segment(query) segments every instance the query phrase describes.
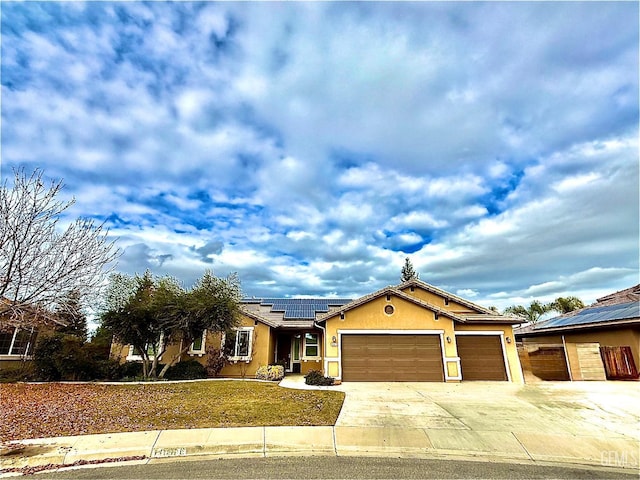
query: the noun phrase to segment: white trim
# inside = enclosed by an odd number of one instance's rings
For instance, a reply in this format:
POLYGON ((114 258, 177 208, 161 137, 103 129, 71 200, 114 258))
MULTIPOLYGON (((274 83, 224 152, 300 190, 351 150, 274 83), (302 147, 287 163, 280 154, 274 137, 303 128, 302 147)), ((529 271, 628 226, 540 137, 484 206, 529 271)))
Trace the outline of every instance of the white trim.
POLYGON ((197 356, 202 357, 206 352, 206 343, 207 331, 206 329, 202 331, 201 338, 201 349, 197 350, 193 349, 194 342, 192 342, 188 349, 187 354, 191 356, 197 356))
MULTIPOLYGON (((125 359, 125 361, 143 361, 142 355, 133 355, 134 346, 130 343, 128 354, 125 359)), ((164 344, 164 334, 161 334, 159 342, 157 351, 162 351, 164 344)), ((152 361, 155 359, 155 355, 149 355, 149 360, 152 361)), ((162 360, 162 355, 158 355, 158 360, 162 360)), ((144 349, 149 349, 148 344, 146 344, 144 349)))
MULTIPOLYGON (((302 351, 300 357, 300 361, 317 361, 322 358, 320 354, 321 350, 320 339, 320 334, 316 332, 304 332, 302 335, 302 340, 301 345, 302 351), (307 345, 306 336, 307 334, 311 335, 315 335, 317 338, 317 342, 315 345, 317 349, 318 355, 314 356, 306 356, 306 349, 307 345)), ((310 346, 314 346, 312 343, 310 346)), ((293 355, 292 360, 293 362, 293 355)), ((293 346, 293 340, 292 343, 293 346)))
MULTIPOLYGON (((248 355, 244 356, 233 356, 227 357, 229 361, 237 363, 237 362, 242 361, 248 363, 252 361, 253 346, 254 326, 250 327, 240 327, 232 329, 235 332, 245 331, 249 331, 248 348, 248 355)), ((224 353, 224 348, 226 339, 226 335, 223 333, 221 341, 221 348, 224 353)), ((234 354, 238 345, 237 342, 238 337, 236 333, 236 341, 234 347, 234 354)))
MULTIPOLYGON (((14 327, 13 331, 12 336, 7 354, 0 354, 0 360, 25 360, 32 359, 32 349, 33 351, 32 339, 35 338, 34 335, 37 336, 37 332, 32 326, 30 330, 27 328, 14 327), (25 353, 19 354, 13 352, 14 348, 16 345, 17 334, 22 330, 28 332, 29 336, 25 348, 25 353)), ((9 332, 4 332, 5 334, 9 334, 9 332)))
MULTIPOLYGON (((338 379, 342 380, 342 345, 343 335, 429 335, 438 335, 440 339, 440 343, 442 359, 443 375, 444 381, 451 380, 460 380, 461 371, 460 366, 460 361, 459 357, 445 357, 444 330, 402 330, 394 329, 390 330, 374 329, 369 330, 365 329, 338 329, 337 332, 339 338, 338 353, 338 369, 339 375, 338 379), (452 360, 457 362, 459 375, 455 377, 449 377, 446 362, 452 360)), ((327 358, 325 358, 325 368, 328 368, 327 358)))
POLYGON ((507 375, 507 381, 512 382, 510 367, 506 351, 505 338, 505 331, 457 331, 453 333, 457 336, 458 335, 472 335, 499 336, 503 355, 503 360, 505 368, 507 375))

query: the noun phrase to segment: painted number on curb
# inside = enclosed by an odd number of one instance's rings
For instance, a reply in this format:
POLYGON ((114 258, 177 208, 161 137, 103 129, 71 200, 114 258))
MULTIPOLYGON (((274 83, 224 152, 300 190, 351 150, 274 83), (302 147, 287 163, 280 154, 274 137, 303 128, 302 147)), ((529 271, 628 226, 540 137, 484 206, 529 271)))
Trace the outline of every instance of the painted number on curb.
POLYGON ((165 457, 186 456, 186 447, 180 447, 178 448, 164 448, 154 449, 152 457, 165 457))

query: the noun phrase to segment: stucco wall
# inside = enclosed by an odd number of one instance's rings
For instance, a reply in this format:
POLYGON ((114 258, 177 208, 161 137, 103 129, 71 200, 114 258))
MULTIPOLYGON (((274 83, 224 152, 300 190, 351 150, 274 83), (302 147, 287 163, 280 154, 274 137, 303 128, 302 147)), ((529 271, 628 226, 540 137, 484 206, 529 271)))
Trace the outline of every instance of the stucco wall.
POLYGON ((410 286, 402 290, 406 294, 413 296, 430 304, 452 312, 467 313, 472 313, 475 311, 466 306, 460 304, 450 299, 447 304, 446 298, 416 286, 412 292, 410 286))
MULTIPOLYGON (((452 339, 454 334, 453 321, 441 315, 437 321, 433 312, 402 298, 392 295, 389 301, 384 295, 346 312, 344 320, 340 319, 339 313, 326 321, 326 359, 328 376, 339 377, 339 341, 335 344, 331 343, 333 335, 339 340, 339 333, 357 330, 374 330, 397 331, 426 330, 442 333, 444 339, 448 336, 452 339), (391 316, 385 313, 384 307, 391 304, 394 308, 394 312, 391 316)), ((444 342, 445 367, 452 376, 458 376, 457 366, 453 368, 448 366, 447 357, 457 358, 455 342, 450 343, 444 342)))
MULTIPOLYGON (((524 382, 511 325, 492 324, 478 325, 466 325, 458 323, 442 315, 436 321, 434 312, 414 303, 391 294, 390 301, 383 295, 344 313, 344 320, 338 313, 326 321, 326 369, 329 376, 338 377, 340 372, 339 334, 355 330, 388 331, 398 333, 405 331, 433 331, 442 335, 444 348, 444 365, 447 375, 447 381, 456 381, 460 374, 455 337, 455 331, 501 332, 504 338, 509 337, 512 343, 504 343, 508 369, 512 381, 518 383, 524 382), (386 305, 392 305, 395 312, 388 316, 384 311, 386 305), (334 344, 331 338, 335 336, 338 341, 334 344), (451 339, 450 343, 446 340, 447 336, 451 339)), ((451 301, 445 307, 443 298, 415 287, 415 296, 432 304, 451 311, 469 309, 451 301)), ((411 294, 407 288, 405 293, 411 294)))

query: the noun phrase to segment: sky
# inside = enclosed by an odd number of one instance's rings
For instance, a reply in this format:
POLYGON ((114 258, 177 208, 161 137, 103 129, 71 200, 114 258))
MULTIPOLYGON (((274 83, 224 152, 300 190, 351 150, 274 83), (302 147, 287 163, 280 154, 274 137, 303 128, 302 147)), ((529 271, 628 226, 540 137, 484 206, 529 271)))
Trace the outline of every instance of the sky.
POLYGON ((639 283, 639 84, 639 3, 638 2, 330 2, 288 3, 182 2, 1 2, 1 176, 8 180, 14 168, 42 169, 47 178, 64 179, 64 197, 77 199, 62 222, 81 216, 105 223, 121 251, 117 271, 176 276, 187 288, 208 269, 221 277, 237 271, 245 295, 258 297, 329 296, 355 298, 399 282, 403 261, 408 255, 422 280, 480 304, 499 308, 574 294, 590 304, 595 298, 639 283))

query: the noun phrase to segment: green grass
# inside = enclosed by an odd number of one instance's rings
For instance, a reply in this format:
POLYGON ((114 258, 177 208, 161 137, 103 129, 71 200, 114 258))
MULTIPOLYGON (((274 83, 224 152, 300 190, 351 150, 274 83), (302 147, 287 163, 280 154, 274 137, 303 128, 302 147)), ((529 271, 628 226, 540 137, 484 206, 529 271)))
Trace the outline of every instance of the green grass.
POLYGON ((286 389, 272 383, 228 380, 181 383, 154 383, 137 385, 65 384, 56 383, 42 384, 0 384, 0 441, 30 438, 146 430, 222 427, 259 426, 334 425, 343 403, 344 392, 286 389))

